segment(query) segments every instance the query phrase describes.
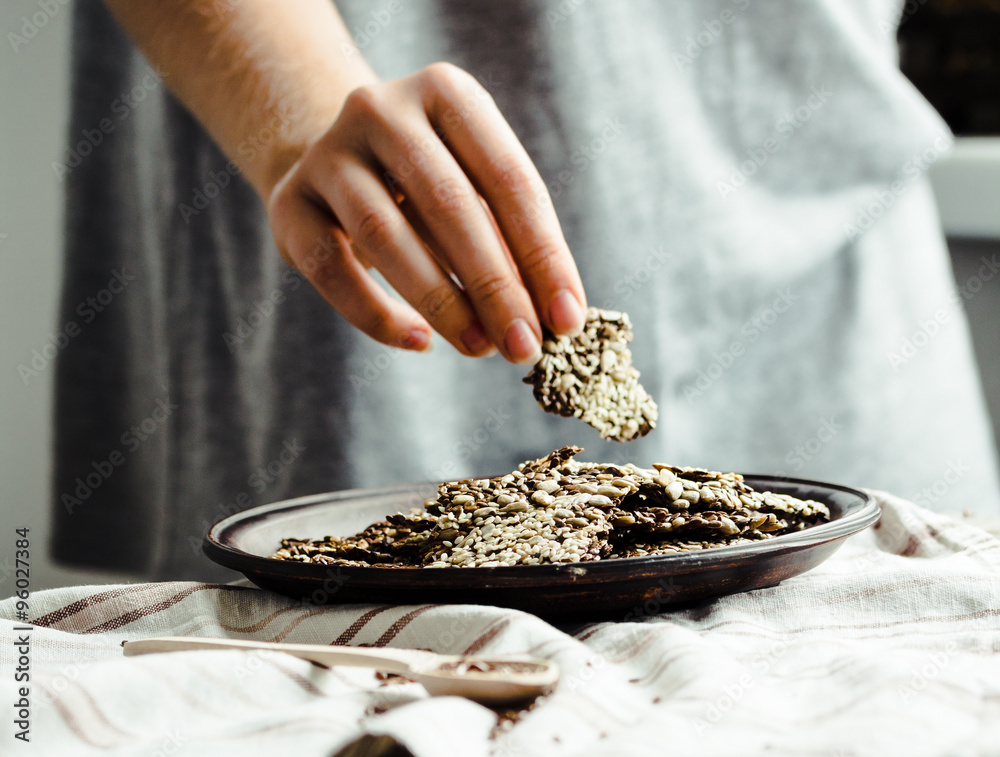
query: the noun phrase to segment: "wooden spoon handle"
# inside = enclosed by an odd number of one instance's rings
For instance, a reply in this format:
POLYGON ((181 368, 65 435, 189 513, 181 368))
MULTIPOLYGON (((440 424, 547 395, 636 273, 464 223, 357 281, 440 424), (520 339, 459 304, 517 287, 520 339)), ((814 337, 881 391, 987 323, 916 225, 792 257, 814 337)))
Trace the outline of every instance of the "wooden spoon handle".
POLYGON ((397 649, 277 643, 247 640, 188 637, 158 637, 142 640, 122 642, 125 656, 159 652, 223 649, 280 652, 328 666, 338 665, 369 668, 405 675, 409 675, 427 667, 431 662, 448 658, 419 650, 401 650, 397 649))

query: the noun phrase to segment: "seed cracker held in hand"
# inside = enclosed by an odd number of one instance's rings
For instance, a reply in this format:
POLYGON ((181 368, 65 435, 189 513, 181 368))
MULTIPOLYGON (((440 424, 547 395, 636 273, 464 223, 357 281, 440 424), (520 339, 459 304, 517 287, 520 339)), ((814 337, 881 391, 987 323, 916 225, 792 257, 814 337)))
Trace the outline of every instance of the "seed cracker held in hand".
POLYGON ((567 417, 577 417, 597 429, 602 438, 622 442, 646 435, 655 427, 658 415, 658 406, 639 383, 639 373, 633 366, 629 344, 633 339, 632 326, 628 314, 590 307, 588 311, 583 331, 575 337, 547 335, 542 347, 543 355, 523 382, 533 385, 534 397, 545 411, 567 417))

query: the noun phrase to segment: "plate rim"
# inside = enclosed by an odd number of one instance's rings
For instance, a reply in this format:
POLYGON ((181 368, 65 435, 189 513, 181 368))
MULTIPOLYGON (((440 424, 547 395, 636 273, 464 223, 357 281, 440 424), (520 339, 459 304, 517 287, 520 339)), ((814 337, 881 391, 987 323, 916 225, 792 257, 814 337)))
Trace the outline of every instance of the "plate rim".
MULTIPOLYGON (((863 502, 857 510, 847 516, 775 538, 690 552, 570 563, 484 567, 461 567, 461 575, 471 578, 476 577, 502 579, 518 576, 536 580, 568 574, 581 578, 610 570, 616 572, 627 566, 641 572, 643 568, 662 567, 665 563, 683 570, 697 568, 703 563, 717 561, 719 557, 750 558, 761 554, 782 553, 846 538, 866 529, 879 519, 882 509, 871 491, 841 484, 769 474, 741 474, 746 479, 771 481, 838 491, 859 497, 863 502)), ((219 535, 264 515, 357 497, 434 488, 441 482, 426 481, 392 484, 376 487, 361 487, 301 496, 262 505, 227 516, 216 522, 203 537, 202 546, 204 554, 215 563, 244 574, 264 572, 302 580, 317 580, 327 578, 331 570, 364 571, 363 576, 384 581, 392 576, 411 575, 414 568, 328 565, 278 560, 240 550, 221 541, 219 535)))

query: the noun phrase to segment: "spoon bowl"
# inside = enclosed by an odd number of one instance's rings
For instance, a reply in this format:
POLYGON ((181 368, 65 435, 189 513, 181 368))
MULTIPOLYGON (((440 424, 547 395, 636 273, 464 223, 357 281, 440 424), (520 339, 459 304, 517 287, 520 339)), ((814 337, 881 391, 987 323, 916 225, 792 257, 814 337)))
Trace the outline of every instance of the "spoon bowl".
POLYGON ((422 684, 429 693, 434 696, 447 695, 461 696, 486 705, 500 704, 531 699, 554 687, 559 679, 559 669, 552 661, 536 659, 455 658, 455 661, 444 661, 435 668, 413 674, 415 680, 422 684))

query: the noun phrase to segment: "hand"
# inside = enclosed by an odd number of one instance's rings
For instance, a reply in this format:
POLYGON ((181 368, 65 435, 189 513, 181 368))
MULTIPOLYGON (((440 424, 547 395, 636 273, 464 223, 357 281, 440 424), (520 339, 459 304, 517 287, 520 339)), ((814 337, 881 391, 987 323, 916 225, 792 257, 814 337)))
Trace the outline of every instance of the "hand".
POLYGON ((541 324, 560 335, 581 329, 586 305, 581 282, 541 177, 490 96, 467 72, 440 62, 399 80, 359 87, 349 95, 333 125, 309 147, 269 194, 268 213, 279 250, 349 322, 379 342, 415 350, 429 349, 433 328, 466 356, 483 356, 497 349, 512 363, 534 363, 540 356, 541 324), (366 269, 375 268, 406 302, 391 297, 366 269))

